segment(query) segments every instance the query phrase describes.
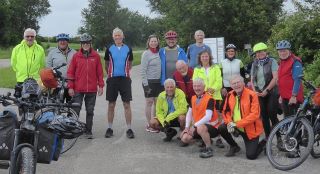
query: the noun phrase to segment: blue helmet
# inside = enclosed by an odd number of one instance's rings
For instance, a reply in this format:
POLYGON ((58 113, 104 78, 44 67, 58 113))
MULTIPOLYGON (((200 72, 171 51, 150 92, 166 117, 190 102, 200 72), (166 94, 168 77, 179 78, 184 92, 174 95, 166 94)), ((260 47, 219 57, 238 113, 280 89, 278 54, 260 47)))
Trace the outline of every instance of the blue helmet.
POLYGON ((56 41, 64 40, 69 41, 70 39, 69 34, 61 33, 56 36, 56 41))
POLYGON ((285 49, 291 49, 291 45, 289 41, 285 40, 283 40, 279 41, 276 45, 276 49, 278 50, 285 49))

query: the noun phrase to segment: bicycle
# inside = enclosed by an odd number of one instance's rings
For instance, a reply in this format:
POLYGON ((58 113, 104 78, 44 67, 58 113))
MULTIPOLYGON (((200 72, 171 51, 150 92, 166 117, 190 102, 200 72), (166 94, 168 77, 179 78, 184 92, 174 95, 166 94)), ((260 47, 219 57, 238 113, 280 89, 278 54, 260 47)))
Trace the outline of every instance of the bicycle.
POLYGON ((285 170, 283 171, 294 169, 300 165, 306 160, 313 148, 314 142, 314 130, 310 122, 307 117, 311 104, 311 98, 315 92, 316 88, 309 82, 305 80, 301 77, 305 85, 310 91, 299 108, 295 115, 287 117, 278 123, 272 130, 268 138, 266 147, 266 151, 267 157, 272 166, 280 170, 285 170), (293 158, 289 153, 296 155, 293 158))
MULTIPOLYGON (((69 132, 60 132, 54 129, 49 130, 51 125, 48 123, 43 126, 38 122, 43 115, 43 114, 49 110, 60 108, 68 107, 79 106, 79 104, 71 104, 66 103, 62 104, 50 103, 46 104, 35 102, 34 103, 34 99, 30 100, 25 98, 23 100, 22 98, 18 99, 10 97, 10 92, 5 96, 0 96, 0 101, 3 106, 16 105, 23 110, 21 117, 22 117, 18 124, 19 125, 14 131, 14 140, 9 162, 0 162, 0 168, 5 169, 9 168, 9 174, 16 174, 20 173, 27 174, 36 174, 36 166, 37 162, 49 164, 53 160, 58 160, 60 152, 59 141, 62 138, 66 138, 62 136, 67 135, 72 138, 80 136, 85 130, 85 124, 74 119, 73 123, 78 122, 75 124, 71 124, 71 126, 79 126, 76 131, 70 129, 71 136, 69 132), (46 142, 45 146, 39 142, 46 142), (72 135, 73 132, 76 132, 76 135, 72 135), (61 137, 56 136, 58 135, 62 135, 61 137), (46 138, 43 141, 44 136, 46 138), (48 136, 48 131, 49 133, 49 139, 48 136)), ((57 117, 61 120, 66 116, 53 116, 53 120, 57 117)))
MULTIPOLYGON (((52 68, 52 72, 55 79, 57 84, 53 86, 48 85, 48 89, 44 96, 43 94, 42 101, 44 103, 55 103, 60 104, 64 103, 64 99, 66 88, 66 83, 69 79, 64 78, 59 70, 60 68, 65 66, 67 65, 66 63, 62 63, 61 65, 52 68)), ((62 105, 59 105, 59 107, 53 108, 48 108, 41 112, 52 112, 58 115, 63 115, 74 118, 74 119, 78 120, 79 118, 78 114, 70 107, 62 107, 62 105)), ((63 148, 60 153, 62 154, 66 152, 72 148, 75 144, 78 138, 79 137, 72 139, 64 139, 63 142, 63 148)), ((68 102, 70 105, 72 100, 68 102)))

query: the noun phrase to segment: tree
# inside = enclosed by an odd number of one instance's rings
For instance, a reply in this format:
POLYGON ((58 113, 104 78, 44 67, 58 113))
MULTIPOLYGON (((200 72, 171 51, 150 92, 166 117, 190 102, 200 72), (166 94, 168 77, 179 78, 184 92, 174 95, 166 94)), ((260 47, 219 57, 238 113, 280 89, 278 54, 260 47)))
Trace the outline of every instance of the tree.
POLYGON ((89 7, 82 10, 83 22, 83 26, 79 28, 79 33, 89 32, 94 38, 93 43, 96 48, 102 48, 112 43, 113 41, 112 36, 112 32, 115 27, 119 27, 123 30, 125 37, 125 42, 132 46, 140 46, 144 45, 149 35, 154 33, 162 27, 158 24, 159 20, 154 20, 142 15, 137 12, 133 12, 126 8, 121 8, 117 0, 111 0, 107 1, 103 0, 89 0, 89 7))
MULTIPOLYGON (((15 44, 21 40, 23 32, 26 28, 32 28, 36 30, 40 28, 38 24, 39 19, 45 15, 49 14, 50 10, 50 5, 48 0, 3 0, 1 1, 0 14, 0 18, 4 19, 0 21, 0 28, 4 29, 2 38, 1 45, 10 45, 15 44), (1 24, 2 21, 6 21, 5 26, 6 27, 2 27, 1 24)), ((1 37, 1 32, 0 35, 1 37)))
POLYGON ((268 42, 271 50, 275 50, 275 44, 279 41, 285 39, 291 42, 292 46, 292 50, 297 56, 301 57, 304 65, 304 71, 305 75, 308 80, 312 80, 316 85, 320 85, 320 68, 319 70, 320 64, 320 16, 319 12, 320 2, 318 1, 307 1, 311 4, 296 4, 299 11, 293 14, 282 17, 272 29, 272 33, 270 38, 268 42))
POLYGON ((152 10, 163 16, 167 29, 175 29, 182 39, 182 45, 185 45, 193 40, 193 35, 194 31, 201 29, 205 31, 207 37, 224 37, 227 43, 233 42, 239 46, 245 43, 255 43, 259 41, 266 41, 271 33, 270 28, 277 22, 277 17, 281 12, 283 0, 244 0, 240 1, 236 0, 225 1, 219 0, 201 0, 197 1, 191 0, 148 0, 152 10))

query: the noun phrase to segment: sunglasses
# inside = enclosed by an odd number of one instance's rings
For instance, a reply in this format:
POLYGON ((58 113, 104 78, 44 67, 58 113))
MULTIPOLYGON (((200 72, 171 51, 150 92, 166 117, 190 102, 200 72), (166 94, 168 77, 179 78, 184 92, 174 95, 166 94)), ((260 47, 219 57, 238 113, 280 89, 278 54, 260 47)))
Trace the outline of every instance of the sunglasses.
POLYGON ((27 38, 34 38, 36 36, 24 36, 27 38))

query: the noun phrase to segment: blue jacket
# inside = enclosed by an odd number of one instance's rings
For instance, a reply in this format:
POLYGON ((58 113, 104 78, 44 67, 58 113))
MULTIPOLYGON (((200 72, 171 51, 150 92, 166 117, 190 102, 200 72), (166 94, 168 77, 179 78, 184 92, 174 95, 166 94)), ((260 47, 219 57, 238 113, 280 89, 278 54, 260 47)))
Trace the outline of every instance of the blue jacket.
MULTIPOLYGON (((164 81, 166 80, 166 57, 165 48, 161 48, 159 51, 159 53, 161 61, 161 84, 164 85, 164 81)), ((178 47, 178 60, 184 60, 187 64, 187 57, 185 52, 182 48, 178 47)))

